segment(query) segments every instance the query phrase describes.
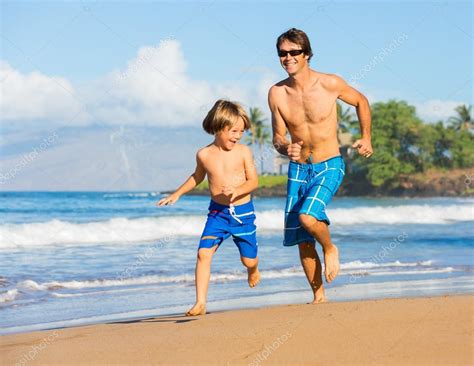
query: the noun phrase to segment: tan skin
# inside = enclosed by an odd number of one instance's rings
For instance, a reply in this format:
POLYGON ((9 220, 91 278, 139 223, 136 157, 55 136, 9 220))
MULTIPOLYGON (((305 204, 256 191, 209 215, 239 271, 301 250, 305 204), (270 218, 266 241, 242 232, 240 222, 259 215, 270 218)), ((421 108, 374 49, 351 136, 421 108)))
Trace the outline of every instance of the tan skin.
MULTIPOLYGON (((309 68, 308 55, 302 54, 295 56, 287 55, 280 58, 280 63, 288 74, 288 78, 272 86, 269 92, 269 104, 272 114, 273 143, 278 152, 297 162, 306 163, 310 155, 313 163, 324 161, 332 157, 340 155, 337 137, 337 99, 341 100, 355 107, 361 128, 361 138, 353 144, 359 154, 367 158, 373 154, 371 142, 371 120, 370 107, 366 97, 350 86, 339 76, 318 72, 309 68), (291 137, 291 142, 287 138, 287 130, 291 137)), ((317 220, 313 216, 300 214, 299 218, 302 225, 321 245, 324 253, 325 277, 328 283, 332 282, 338 274, 340 266, 338 248, 332 243, 327 224, 317 220)), ((322 266, 313 242, 299 244, 300 260, 314 295, 314 303, 326 302, 322 278, 322 266)), ((284 40, 279 46, 279 50, 301 50, 300 45, 284 40)))
MULTIPOLYGON (((226 127, 215 135, 215 139, 213 143, 199 150, 196 156, 196 167, 194 173, 174 192, 169 196, 157 202, 158 206, 172 205, 178 201, 181 196, 191 190, 204 180, 205 176, 208 176, 210 194, 213 201, 225 205, 239 205, 249 202, 251 198, 250 193, 258 187, 258 178, 251 151, 247 146, 238 143, 244 132, 244 123, 241 119, 232 126, 226 127)), ((206 311, 206 304, 211 264, 213 255, 217 249, 217 245, 212 248, 202 248, 198 251, 195 274, 196 290, 196 303, 186 312, 187 316, 205 315, 206 311)), ((248 283, 250 287, 254 287, 260 282, 260 274, 258 268, 258 258, 241 257, 241 261, 247 269, 248 275, 248 283)))

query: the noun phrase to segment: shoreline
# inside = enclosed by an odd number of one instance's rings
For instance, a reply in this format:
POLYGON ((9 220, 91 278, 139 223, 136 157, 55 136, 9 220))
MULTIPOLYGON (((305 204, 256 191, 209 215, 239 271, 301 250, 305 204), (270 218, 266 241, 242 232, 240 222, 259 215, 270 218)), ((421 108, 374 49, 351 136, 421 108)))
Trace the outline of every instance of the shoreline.
MULTIPOLYGON (((375 187, 370 186, 362 177, 351 176, 349 172, 335 196, 339 197, 382 198, 423 198, 446 197, 460 197, 462 198, 474 196, 474 168, 466 168, 462 169, 453 169, 444 171, 435 169, 429 170, 424 173, 419 173, 409 174, 398 177, 398 179, 387 186, 375 187)), ((286 197, 286 175, 263 175, 259 177, 259 187, 253 193, 254 196, 261 197, 286 197)), ((187 195, 207 196, 209 195, 206 184, 204 184, 187 193, 187 195)), ((173 191, 163 191, 162 194, 169 194, 173 191)))
MULTIPOLYGON (((474 296, 474 287, 471 277, 467 276, 422 280, 413 280, 365 283, 356 284, 357 277, 353 282, 346 283, 336 287, 326 288, 326 295, 330 303, 342 303, 362 301, 376 301, 388 299, 411 299, 433 297, 458 296, 474 296), (402 292, 401 287, 407 287, 402 292)), ((154 308, 131 309, 120 312, 90 314, 83 317, 60 319, 47 322, 22 325, 15 325, 5 326, 0 329, 0 336, 31 333, 45 331, 58 328, 73 328, 113 322, 128 321, 151 317, 156 318, 172 316, 183 316, 192 304, 192 298, 184 303, 154 308)), ((223 299, 215 299, 208 302, 207 307, 208 312, 216 313, 245 310, 256 310, 261 308, 307 304, 312 300, 310 292, 306 288, 263 294, 256 294, 247 296, 223 299)))
MULTIPOLYGON (((410 199, 423 198, 470 198, 474 197, 474 192, 470 192, 466 194, 454 194, 450 195, 430 194, 409 193, 395 193, 391 194, 385 193, 359 194, 350 194, 337 192, 334 198, 344 197, 345 198, 398 198, 405 199, 412 198, 410 199)), ((267 198, 279 197, 280 198, 286 198, 286 186, 284 187, 266 188, 262 189, 258 188, 256 191, 252 192, 252 196, 256 197, 267 198)), ((210 197, 208 190, 197 190, 186 193, 187 196, 195 196, 210 197)), ((173 191, 161 191, 160 194, 167 195, 173 193, 173 191)))
POLYGON ((473 363, 474 357, 471 345, 473 334, 472 326, 474 295, 463 294, 433 297, 407 298, 338 302, 315 305, 282 305, 261 308, 212 312, 202 317, 166 316, 123 320, 71 328, 57 329, 1 336, 2 355, 6 364, 53 364, 189 364, 234 364, 259 365, 266 361, 270 364, 361 364, 368 365, 391 364, 447 364, 460 365, 473 363), (324 332, 324 347, 315 347, 324 332))

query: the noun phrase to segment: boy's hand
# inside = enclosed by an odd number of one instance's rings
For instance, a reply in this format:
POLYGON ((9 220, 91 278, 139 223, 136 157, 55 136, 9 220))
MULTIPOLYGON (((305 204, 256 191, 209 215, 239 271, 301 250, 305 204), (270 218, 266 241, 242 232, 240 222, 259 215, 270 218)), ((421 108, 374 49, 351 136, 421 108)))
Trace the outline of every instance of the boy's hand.
POLYGON ((236 196, 236 192, 234 187, 230 186, 223 186, 222 189, 222 194, 229 197, 229 198, 230 203, 234 202, 233 201, 236 196))
POLYGON ((172 205, 178 201, 179 197, 179 196, 173 194, 169 196, 162 199, 155 204, 159 207, 167 205, 172 205))
POLYGON ((295 161, 299 160, 301 157, 301 148, 303 144, 303 141, 298 141, 300 142, 289 144, 287 147, 287 153, 290 160, 295 161))

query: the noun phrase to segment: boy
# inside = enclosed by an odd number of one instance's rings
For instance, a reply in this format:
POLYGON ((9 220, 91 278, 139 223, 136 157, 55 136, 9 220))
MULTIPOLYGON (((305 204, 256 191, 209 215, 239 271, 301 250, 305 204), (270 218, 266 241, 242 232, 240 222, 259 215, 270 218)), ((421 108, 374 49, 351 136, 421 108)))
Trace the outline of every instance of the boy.
POLYGON ((211 199, 207 221, 201 237, 198 251, 195 274, 196 292, 196 304, 186 312, 186 316, 204 315, 206 311, 206 304, 212 256, 224 239, 231 235, 240 252, 242 264, 247 268, 249 286, 254 287, 259 283, 260 277, 258 267, 255 215, 250 193, 258 187, 258 179, 250 148, 244 145, 238 144, 245 130, 250 129, 250 120, 241 106, 230 101, 218 100, 209 112, 203 122, 203 127, 206 132, 215 136, 213 143, 199 150, 196 156, 197 163, 194 173, 173 193, 169 196, 160 200, 156 205, 161 206, 175 203, 180 197, 202 182, 207 174, 211 199))

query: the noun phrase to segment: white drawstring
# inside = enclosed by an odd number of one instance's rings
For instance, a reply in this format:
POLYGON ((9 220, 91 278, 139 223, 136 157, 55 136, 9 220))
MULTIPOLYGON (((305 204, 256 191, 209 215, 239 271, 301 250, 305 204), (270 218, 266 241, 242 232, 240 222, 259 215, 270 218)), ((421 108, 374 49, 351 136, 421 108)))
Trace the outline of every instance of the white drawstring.
POLYGON ((243 222, 238 218, 236 214, 234 205, 230 204, 229 208, 229 212, 231 216, 232 217, 238 222, 241 224, 243 224, 243 222))

